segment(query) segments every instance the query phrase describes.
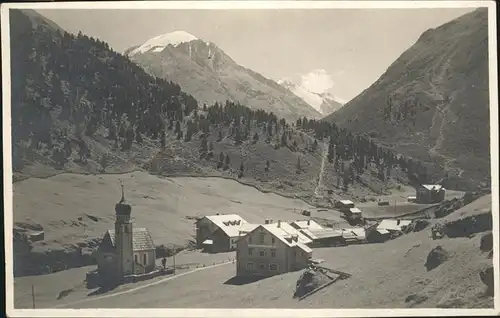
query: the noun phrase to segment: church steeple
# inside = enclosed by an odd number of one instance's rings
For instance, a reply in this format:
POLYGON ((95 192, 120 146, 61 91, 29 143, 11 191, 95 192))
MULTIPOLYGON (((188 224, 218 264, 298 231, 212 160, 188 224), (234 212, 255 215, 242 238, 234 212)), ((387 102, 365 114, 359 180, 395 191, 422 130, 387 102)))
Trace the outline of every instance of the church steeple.
POLYGON ((122 196, 120 201, 115 205, 115 211, 117 216, 121 215, 122 216, 130 216, 131 212, 131 206, 126 202, 124 192, 124 185, 121 183, 122 196))
POLYGON ((120 277, 124 277, 126 275, 132 274, 134 270, 133 257, 133 224, 131 221, 131 206, 126 202, 124 192, 124 186, 120 181, 122 193, 120 201, 115 206, 116 217, 115 224, 115 234, 116 248, 118 260, 117 265, 117 271, 120 277))

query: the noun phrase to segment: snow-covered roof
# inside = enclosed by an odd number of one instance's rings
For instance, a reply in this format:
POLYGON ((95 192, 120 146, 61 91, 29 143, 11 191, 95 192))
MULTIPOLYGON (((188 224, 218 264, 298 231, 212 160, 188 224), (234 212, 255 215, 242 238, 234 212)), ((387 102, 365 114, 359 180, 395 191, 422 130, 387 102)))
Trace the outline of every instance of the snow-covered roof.
POLYGON ((286 232, 291 235, 297 235, 298 237, 299 242, 306 244, 312 243, 312 240, 302 233, 293 227, 289 224, 285 222, 281 222, 281 228, 286 232))
POLYGON ((201 244, 208 245, 212 245, 213 244, 213 240, 208 239, 202 242, 204 243, 201 244))
POLYGON ((364 239, 366 236, 366 232, 364 228, 350 228, 348 229, 343 229, 341 230, 342 236, 346 239, 364 239))
POLYGON ((311 231, 312 233, 316 238, 317 239, 322 239, 329 238, 338 237, 342 236, 342 231, 338 230, 328 229, 324 229, 320 231, 311 231))
POLYGON ((377 226, 377 230, 383 229, 391 231, 401 231, 401 230, 403 226, 407 226, 413 221, 409 220, 400 220, 390 219, 386 219, 381 221, 381 223, 377 226))
POLYGON ((322 230, 323 228, 322 226, 313 220, 303 220, 299 221, 295 221, 291 223, 302 229, 315 230, 322 230))
POLYGON ((377 229, 377 232, 381 234, 389 234, 390 232, 388 230, 382 229, 377 229))
POLYGON ((351 208, 349 209, 351 213, 361 213, 362 211, 358 208, 354 207, 356 208, 351 208))
POLYGON ((350 205, 355 203, 350 200, 339 200, 339 202, 345 205, 350 205))
POLYGON ((429 184, 425 184, 421 186, 425 188, 428 190, 435 190, 440 191, 442 187, 441 185, 433 185, 429 184))
POLYGON ((292 247, 296 246, 300 248, 307 253, 311 252, 313 251, 298 239, 299 235, 297 235, 297 241, 291 240, 293 235, 289 233, 283 229, 282 225, 287 223, 281 221, 280 227, 278 227, 278 223, 266 224, 262 225, 260 225, 274 236, 287 245, 287 246, 292 247))
POLYGON ((306 229, 301 229, 300 232, 302 233, 313 240, 317 239, 317 238, 310 230, 306 229))
POLYGON ((247 230, 252 225, 242 225, 245 224, 250 224, 243 219, 243 218, 236 214, 224 214, 220 215, 216 215, 204 216, 213 223, 224 232, 227 236, 232 237, 238 237, 241 229, 247 230))
POLYGON ((130 52, 130 56, 139 53, 144 53, 154 49, 154 52, 158 52, 162 50, 169 45, 176 46, 182 43, 189 42, 197 39, 196 37, 184 31, 174 31, 174 32, 163 34, 152 38, 148 40, 144 43, 130 52))
POLYGON ((243 235, 252 231, 260 225, 258 224, 246 223, 242 223, 242 224, 239 228, 239 234, 240 236, 243 235))

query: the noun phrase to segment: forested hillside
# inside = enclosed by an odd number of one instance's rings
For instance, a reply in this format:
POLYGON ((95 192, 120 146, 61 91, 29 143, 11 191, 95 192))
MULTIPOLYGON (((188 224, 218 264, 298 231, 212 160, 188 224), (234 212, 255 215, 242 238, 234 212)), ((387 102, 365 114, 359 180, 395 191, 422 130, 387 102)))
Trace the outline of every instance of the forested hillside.
POLYGON ((417 42, 400 56, 374 84, 326 119, 357 133, 369 135, 390 148, 438 167, 436 176, 444 177, 446 187, 458 187, 465 188, 482 183, 488 184, 490 179, 490 141, 488 41, 488 8, 480 8, 436 28, 428 30, 421 35, 417 42))
POLYGON ((271 113, 246 107, 229 101, 224 104, 198 105, 193 97, 182 92, 177 85, 149 75, 126 57, 115 52, 105 43, 82 34, 74 35, 61 31, 50 24, 33 24, 31 19, 21 11, 13 11, 11 16, 12 62, 12 112, 14 175, 16 180, 32 176, 44 176, 66 171, 81 173, 116 172, 145 169, 157 174, 170 175, 208 175, 234 178, 263 189, 289 195, 312 196, 326 190, 334 189, 334 196, 360 197, 383 192, 388 188, 410 181, 416 183, 428 181, 426 167, 416 162, 379 147, 368 138, 354 135, 330 123, 302 118, 291 124, 271 113))

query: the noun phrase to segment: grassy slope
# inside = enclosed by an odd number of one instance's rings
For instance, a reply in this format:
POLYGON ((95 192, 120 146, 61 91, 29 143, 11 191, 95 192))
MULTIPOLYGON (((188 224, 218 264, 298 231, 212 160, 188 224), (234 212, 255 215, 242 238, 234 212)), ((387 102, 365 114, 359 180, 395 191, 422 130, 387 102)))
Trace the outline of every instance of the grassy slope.
MULTIPOLYGON (((150 229, 157 245, 162 244, 184 245, 194 234, 194 220, 186 218, 221 213, 237 213, 250 222, 262 223, 265 218, 288 220, 301 219, 298 209, 311 207, 301 201, 284 198, 275 194, 264 194, 253 188, 241 185, 235 181, 216 178, 158 178, 141 171, 123 175, 87 175, 62 174, 48 179, 28 179, 14 185, 14 222, 42 225, 45 231, 45 241, 34 243, 36 251, 52 248, 70 247, 86 239, 101 238, 106 229, 114 228, 114 205, 120 198, 119 180, 123 180, 126 188, 126 196, 133 206, 133 216, 138 227, 146 227, 150 229), (99 218, 94 222, 88 215, 99 218)), ((340 217, 328 216, 333 221, 341 221, 340 217)))
POLYGON ((353 131, 370 134, 378 140, 400 152, 428 162, 437 162, 449 172, 450 176, 459 175, 467 181, 488 178, 490 173, 489 146, 488 57, 487 24, 487 9, 479 9, 435 29, 426 31, 414 45, 400 56, 374 84, 338 111, 327 118, 349 128, 353 131), (411 119, 384 121, 383 109, 392 105, 392 116, 401 111, 405 103, 416 111, 414 126, 411 119))
MULTIPOLYGON (((243 162, 245 170, 240 182, 256 186, 261 190, 270 191, 288 196, 299 196, 310 202, 314 202, 314 191, 318 185, 318 179, 320 174, 323 155, 322 143, 320 141, 315 152, 306 151, 306 145, 311 143, 315 140, 305 132, 292 129, 292 139, 287 141, 290 147, 295 140, 299 148, 295 150, 285 146, 275 149, 273 140, 269 144, 265 142, 260 128, 253 127, 250 135, 259 133, 259 141, 254 144, 250 141, 246 141, 236 147, 232 138, 228 137, 228 129, 224 127, 214 127, 207 139, 213 143, 214 149, 214 158, 207 160, 200 160, 198 149, 201 141, 195 135, 192 141, 183 144, 175 139, 170 131, 166 149, 156 156, 161 174, 168 175, 194 174, 220 176, 237 178, 241 161, 243 162), (219 152, 228 153, 231 161, 229 171, 216 170, 219 152), (270 161, 270 167, 269 172, 265 172, 266 159, 270 161), (224 139, 219 142, 215 141, 220 131, 224 139), (301 168, 300 173, 296 173, 299 156, 301 168)), ((408 181, 404 173, 395 168, 392 173, 393 178, 387 182, 383 182, 376 177, 376 168, 370 168, 360 177, 364 184, 357 182, 349 186, 348 192, 336 187, 338 174, 333 170, 333 164, 327 163, 324 167, 323 188, 333 190, 330 198, 337 199, 349 197, 356 199, 386 193, 391 189, 408 181)), ((153 170, 156 168, 147 167, 153 170)))

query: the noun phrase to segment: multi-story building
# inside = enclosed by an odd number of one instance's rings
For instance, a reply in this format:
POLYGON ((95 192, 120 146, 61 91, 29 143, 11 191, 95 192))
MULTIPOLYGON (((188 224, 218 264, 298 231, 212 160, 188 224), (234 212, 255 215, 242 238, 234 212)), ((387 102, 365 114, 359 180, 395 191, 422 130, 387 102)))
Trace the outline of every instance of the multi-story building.
POLYGON ((306 244, 302 243, 297 234, 291 234, 284 230, 282 225, 287 223, 279 221, 276 223, 260 225, 237 241, 237 276, 269 276, 302 269, 308 266, 309 261, 312 257, 312 251, 306 244))
POLYGON ((216 215, 206 216, 200 219, 196 223, 196 239, 198 248, 202 248, 207 251, 214 253, 231 251, 236 249, 236 243, 240 236, 246 234, 258 226, 247 222, 237 214, 230 214, 228 215, 216 215))

